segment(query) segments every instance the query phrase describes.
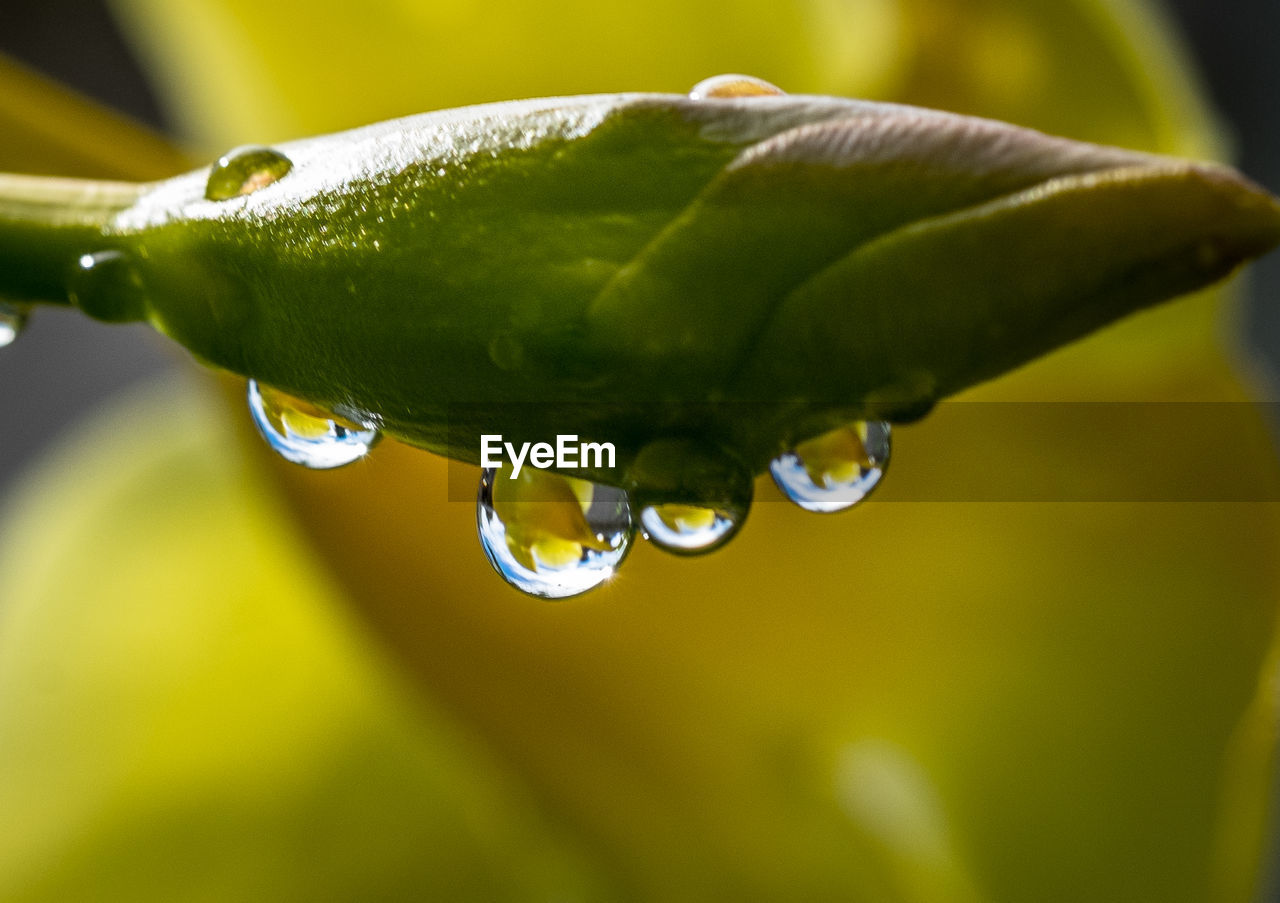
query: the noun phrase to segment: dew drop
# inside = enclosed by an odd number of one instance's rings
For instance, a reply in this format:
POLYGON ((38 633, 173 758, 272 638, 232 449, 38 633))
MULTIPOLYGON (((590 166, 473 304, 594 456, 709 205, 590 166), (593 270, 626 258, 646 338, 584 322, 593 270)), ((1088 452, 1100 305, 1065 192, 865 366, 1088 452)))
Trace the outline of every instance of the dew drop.
POLYGON ((10 303, 0 302, 0 347, 5 347, 13 343, 25 328, 28 316, 25 310, 10 303))
POLYGON ((244 146, 229 151, 213 164, 206 185, 205 196, 207 200, 220 201, 251 194, 283 178, 293 167, 288 157, 273 149, 259 146, 244 146))
POLYGON ((81 255, 77 260, 68 280, 68 293, 70 302, 90 316, 108 322, 126 322, 146 319, 147 301, 141 279, 129 256, 119 250, 109 249, 81 255))
POLYGON ((329 469, 345 465, 365 456, 379 438, 378 430, 371 426, 357 424, 287 394, 250 380, 248 386, 248 401, 253 421, 270 446, 288 461, 314 469, 329 469))
POLYGON ((490 563, 504 580, 517 589, 539 598, 558 599, 581 594, 609 580, 629 550, 634 529, 626 493, 618 489, 527 467, 514 479, 506 469, 484 469, 477 498, 477 527, 483 549, 490 563))
POLYGON ((711 98, 728 98, 785 95, 784 91, 767 81, 751 76, 739 74, 722 74, 705 79, 694 86, 689 93, 690 99, 699 100, 711 98))
POLYGON ((890 454, 890 424, 878 421, 861 421, 798 444, 794 450, 780 455, 771 462, 770 468, 774 481, 788 499, 808 511, 827 513, 844 510, 863 500, 880 481, 887 467, 890 454))
POLYGON ((745 510, 739 511, 722 508, 670 503, 645 506, 640 513, 640 526, 646 539, 660 549, 679 555, 696 555, 710 552, 722 546, 735 536, 745 519, 745 510))

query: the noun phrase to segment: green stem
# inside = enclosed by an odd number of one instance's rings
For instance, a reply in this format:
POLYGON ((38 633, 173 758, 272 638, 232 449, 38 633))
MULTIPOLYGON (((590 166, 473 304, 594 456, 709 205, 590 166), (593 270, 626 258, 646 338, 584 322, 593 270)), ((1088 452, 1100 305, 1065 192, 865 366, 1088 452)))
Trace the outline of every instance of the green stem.
POLYGON ((8 174, 0 173, 0 297, 16 300, 68 304, 67 283, 80 256, 100 249, 105 229, 116 214, 131 205, 146 188, 146 184, 8 174))

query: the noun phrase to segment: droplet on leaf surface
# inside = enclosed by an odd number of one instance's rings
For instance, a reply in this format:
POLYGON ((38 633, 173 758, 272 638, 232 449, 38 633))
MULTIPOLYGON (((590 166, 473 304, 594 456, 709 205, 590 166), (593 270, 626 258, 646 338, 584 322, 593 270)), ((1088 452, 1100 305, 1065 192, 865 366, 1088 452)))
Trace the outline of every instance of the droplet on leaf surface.
POLYGON ((258 146, 247 146, 231 150, 216 161, 212 167, 206 185, 205 196, 207 200, 220 201, 251 194, 283 178, 292 169, 292 162, 283 154, 270 148, 258 146))
POLYGON ((727 98, 761 96, 776 96, 786 94, 781 89, 766 81, 752 76, 737 74, 722 74, 705 79, 694 86, 689 93, 690 98, 696 100, 712 98, 727 98))

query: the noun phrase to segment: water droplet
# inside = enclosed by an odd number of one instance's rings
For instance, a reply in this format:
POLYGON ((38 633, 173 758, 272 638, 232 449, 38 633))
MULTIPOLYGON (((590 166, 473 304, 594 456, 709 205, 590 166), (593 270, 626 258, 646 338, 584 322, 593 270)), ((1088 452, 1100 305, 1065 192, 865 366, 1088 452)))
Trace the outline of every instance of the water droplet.
POLYGON ((694 86, 689 93, 690 98, 696 100, 712 98, 728 98, 785 95, 784 91, 767 81, 751 76, 739 74, 723 74, 705 79, 694 86))
POLYGON ((827 513, 844 510, 863 500, 880 481, 888 464, 890 453, 890 425, 883 421, 856 422, 800 444, 793 451, 782 454, 771 462, 770 469, 775 482, 788 499, 808 511, 827 513))
POLYGON ((679 555, 695 555, 710 552, 722 546, 735 536, 745 519, 745 510, 739 512, 730 509, 670 503, 645 506, 640 515, 640 525, 646 539, 660 549, 679 555))
POLYGON ((68 294, 70 302, 95 319, 111 322, 129 322, 145 319, 147 314, 147 302, 141 279, 130 258, 122 251, 111 249, 81 255, 77 260, 68 282, 68 294))
POLYGON ((640 525, 646 539, 662 550, 681 555, 698 555, 719 548, 736 535, 746 518, 751 506, 754 480, 751 470, 720 446, 693 438, 668 437, 651 441, 641 449, 628 468, 628 488, 632 502, 640 509, 640 525))
POLYGON ((291 170, 292 162, 283 154, 270 148, 258 146, 246 146, 233 149, 217 160, 210 170, 204 197, 209 200, 220 201, 251 194, 279 180, 291 170))
POLYGON ((497 572, 513 587, 536 597, 556 599, 578 595, 607 582, 628 552, 633 534, 633 522, 626 494, 622 490, 527 467, 512 479, 507 469, 483 471, 477 498, 477 528, 486 556, 497 572))
POLYGON ((314 469, 329 469, 345 465, 365 456, 379 438, 378 430, 371 426, 357 424, 295 397, 250 380, 248 386, 248 401, 254 423, 272 448, 288 461, 314 469))
POLYGON ((8 346, 16 340, 25 327, 28 316, 24 309, 15 305, 5 302, 0 302, 0 347, 8 346))

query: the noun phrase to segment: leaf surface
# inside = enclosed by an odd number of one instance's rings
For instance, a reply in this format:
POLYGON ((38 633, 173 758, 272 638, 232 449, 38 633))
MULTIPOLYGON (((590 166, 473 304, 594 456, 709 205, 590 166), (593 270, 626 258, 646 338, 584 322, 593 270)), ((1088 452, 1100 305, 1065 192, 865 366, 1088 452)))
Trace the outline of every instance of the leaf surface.
POLYGON ((160 185, 115 219, 108 232, 132 254, 151 320, 200 357, 351 416, 379 422, 389 434, 456 458, 477 460, 480 433, 499 433, 530 441, 564 431, 619 445, 624 466, 648 442, 677 435, 726 450, 757 472, 779 449, 848 419, 913 419, 941 398, 1148 305, 1211 283, 1280 240, 1280 209, 1270 195, 1224 167, 1074 142, 995 122, 897 105, 814 97, 695 100, 672 95, 597 95, 463 108, 278 146, 294 164, 286 177, 246 197, 206 201, 204 169, 160 185))

